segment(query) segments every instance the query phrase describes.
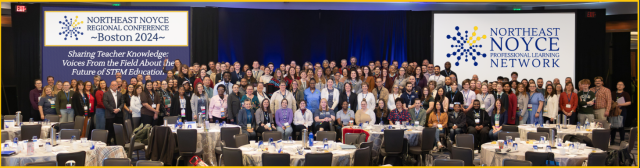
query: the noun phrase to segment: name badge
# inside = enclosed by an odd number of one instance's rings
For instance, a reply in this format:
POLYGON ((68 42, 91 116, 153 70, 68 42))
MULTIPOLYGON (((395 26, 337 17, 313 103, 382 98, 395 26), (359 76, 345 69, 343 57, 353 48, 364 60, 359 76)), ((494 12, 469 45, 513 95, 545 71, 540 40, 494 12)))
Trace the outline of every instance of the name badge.
POLYGON ((156 109, 154 108, 156 108, 156 104, 152 104, 152 108, 156 109))
POLYGON ((475 119, 475 123, 478 124, 480 123, 480 120, 479 119, 475 119))
POLYGON ((41 97, 38 97, 38 103, 40 101, 41 97))
POLYGON ((495 121, 495 126, 499 126, 499 121, 495 121))
POLYGON ((205 111, 206 107, 205 109, 205 106, 199 106, 201 107, 201 111, 205 111))
POLYGON ((481 109, 485 109, 485 105, 483 104, 481 104, 480 107, 481 109))
POLYGON ((571 108, 571 104, 566 104, 566 108, 571 108))
POLYGON ((532 104, 528 104, 527 108, 532 108, 533 107, 532 104))
POLYGON ((283 125, 287 127, 289 126, 289 123, 284 123, 283 125))
POLYGON ((520 108, 521 108, 521 104, 518 104, 517 107, 520 108))
POLYGON ((449 107, 449 108, 453 108, 454 106, 454 104, 450 104, 449 107))
POLYGON ((55 101, 53 100, 49 100, 50 104, 54 105, 55 103, 55 101))
POLYGON ((419 125, 419 121, 415 121, 414 123, 415 125, 419 125))
POLYGON ((437 125, 438 129, 442 130, 443 128, 442 124, 439 124, 437 125))
POLYGON ((181 109, 181 117, 185 117, 185 109, 181 109))
POLYGON ((66 104, 66 108, 69 109, 71 109, 71 104, 66 104))
POLYGON ((86 106, 84 106, 84 110, 87 111, 88 109, 88 107, 86 106))
POLYGON ((269 128, 270 128, 270 123, 266 123, 264 127, 269 128))
POLYGON ((185 105, 186 107, 185 103, 181 103, 180 108, 186 108, 185 105))

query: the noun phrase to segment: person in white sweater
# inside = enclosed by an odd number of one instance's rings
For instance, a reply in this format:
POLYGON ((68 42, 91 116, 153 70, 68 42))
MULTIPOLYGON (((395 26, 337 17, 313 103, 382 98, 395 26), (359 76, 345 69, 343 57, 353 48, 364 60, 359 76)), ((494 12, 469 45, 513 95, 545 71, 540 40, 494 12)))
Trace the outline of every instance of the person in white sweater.
POLYGON ((285 80, 281 80, 280 83, 279 90, 274 92, 270 100, 271 104, 271 110, 275 112, 276 110, 281 109, 280 105, 283 99, 287 99, 288 103, 288 108, 293 109, 291 110, 296 112, 297 108, 295 104, 297 103, 295 99, 293 94, 287 90, 286 89, 287 84, 285 80))
POLYGON ((327 99, 329 108, 334 111, 336 110, 336 106, 337 108, 339 103, 338 103, 340 95, 339 90, 333 87, 334 82, 333 79, 329 78, 328 80, 327 78, 327 84, 326 88, 322 89, 321 94, 321 98, 327 99))
POLYGON ((296 110, 294 114, 293 123, 294 135, 295 140, 300 140, 302 135, 301 131, 304 129, 311 130, 310 127, 313 123, 313 112, 310 110, 306 109, 306 101, 302 100, 299 103, 300 109, 296 110), (300 132, 299 136, 295 134, 296 132, 300 132))
POLYGON ((389 98, 387 99, 388 101, 386 102, 387 104, 388 109, 396 109, 396 107, 394 101, 395 99, 400 98, 400 96, 403 94, 399 92, 399 87, 398 85, 394 85, 393 84, 391 93, 389 93, 389 98))
MULTIPOLYGON (((358 102, 362 101, 363 99, 366 100, 367 109, 374 109, 375 107, 375 98, 372 93, 368 92, 368 86, 366 85, 362 85, 362 92, 358 94, 357 99, 358 102)), ((362 103, 358 103, 358 110, 362 109, 362 103)))
POLYGON ((204 87, 202 83, 198 83, 194 92, 191 97, 190 104, 191 104, 192 116, 196 119, 193 121, 198 121, 196 117, 200 116, 198 115, 200 114, 204 114, 208 111, 210 98, 204 90, 204 87))
POLYGON ((558 114, 559 104, 559 97, 554 90, 554 89, 553 85, 547 85, 545 91, 544 96, 545 100, 543 110, 543 117, 546 124, 547 121, 551 122, 554 122, 558 114))
POLYGON ((141 94, 143 90, 141 85, 137 85, 139 86, 136 86, 132 95, 130 103, 130 107, 129 107, 132 112, 132 123, 134 128, 136 128, 139 126, 140 122, 141 113, 140 111, 142 107, 141 101, 140 98, 140 94, 141 94))

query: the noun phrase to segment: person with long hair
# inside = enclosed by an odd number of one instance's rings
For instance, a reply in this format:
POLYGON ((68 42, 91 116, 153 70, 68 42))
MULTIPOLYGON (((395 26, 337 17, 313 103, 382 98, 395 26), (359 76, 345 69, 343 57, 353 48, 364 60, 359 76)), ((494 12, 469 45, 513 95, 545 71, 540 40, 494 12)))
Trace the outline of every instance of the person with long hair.
POLYGON ((370 123, 375 123, 376 119, 376 115, 374 113, 372 108, 368 108, 367 106, 367 102, 368 103, 366 99, 362 99, 360 103, 362 108, 358 110, 355 114, 355 124, 370 123))
MULTIPOLYGON (((362 85, 362 92, 357 96, 357 100, 365 100, 366 102, 366 109, 370 109, 371 110, 375 108, 375 101, 376 99, 373 94, 369 92, 368 85, 362 85)), ((362 103, 359 103, 357 109, 362 109, 365 107, 362 107, 362 103)))
POLYGON ((392 89, 392 87, 394 83, 393 79, 389 76, 388 69, 382 69, 381 76, 381 77, 383 81, 383 86, 389 91, 393 90, 392 89))
POLYGON ((518 117, 519 118, 517 114, 518 108, 518 101, 517 97, 514 92, 512 92, 511 86, 509 82, 504 82, 502 83, 504 92, 508 95, 508 104, 507 108, 508 124, 511 125, 516 125, 518 121, 518 117))
POLYGON ((274 76, 271 76, 272 71, 269 67, 265 67, 264 74, 260 76, 260 78, 258 82, 261 83, 262 83, 266 84, 270 82, 273 77, 274 76))
POLYGON ((53 87, 53 94, 56 95, 61 91, 63 87, 63 83, 61 81, 57 81, 55 87, 54 89, 53 87))
MULTIPOLYGON (((282 71, 280 69, 276 69, 275 72, 275 74, 271 79, 267 85, 267 94, 269 95, 273 95, 280 87, 281 83, 284 83, 285 85, 285 90, 287 86, 288 81, 287 83, 285 79, 284 79, 282 71)), ((272 103, 274 103, 273 101, 272 103)))
POLYGON ((353 93, 358 94, 362 92, 361 85, 362 87, 363 83, 360 79, 358 75, 356 70, 351 70, 349 73, 349 77, 346 81, 346 83, 350 83, 352 87, 353 93))
POLYGON ((252 71, 248 70, 250 71, 246 71, 245 73, 246 75, 244 77, 250 85, 255 85, 257 82, 256 78, 253 75, 252 71))
POLYGON ((254 109, 254 111, 258 109, 260 104, 259 101, 258 97, 254 94, 254 88, 252 85, 248 85, 246 90, 246 94, 242 96, 243 97, 239 100, 242 102, 246 102, 243 100, 247 99, 251 100, 249 101, 251 105, 252 106, 250 106, 253 111, 254 109))
POLYGON ((528 80, 525 78, 526 79, 522 79, 520 83, 523 84, 523 85, 526 91, 527 89, 528 91, 528 80))
MULTIPOLYGON (((206 76, 207 78, 206 69, 201 69, 198 74, 196 79, 195 80, 193 84, 193 88, 196 88, 197 84, 202 83, 204 83, 204 80, 206 76)), ((208 87, 213 87, 213 84, 211 83, 210 82, 208 87)))
MULTIPOLYGON (((441 142, 439 134, 445 132, 443 131, 447 128, 448 120, 448 115, 446 111, 443 111, 447 109, 447 108, 442 106, 442 105, 444 101, 440 99, 436 99, 436 101, 435 108, 436 106, 435 112, 432 112, 429 117, 429 121, 427 125, 429 127, 436 128, 437 130, 435 134, 436 144, 439 149, 444 147, 443 146, 441 142)), ((443 90, 442 86, 437 90, 442 91, 444 91, 443 90)))
POLYGON ((315 127, 315 132, 319 131, 330 130, 332 124, 335 120, 335 115, 334 111, 329 108, 331 107, 329 107, 326 99, 320 99, 320 104, 316 111, 314 113, 314 121, 316 122, 315 127))
POLYGON ((130 109, 131 105, 130 103, 131 101, 131 97, 133 96, 134 86, 135 85, 124 85, 124 82, 123 84, 123 88, 127 88, 125 93, 123 95, 124 106, 123 107, 123 116, 125 120, 127 119, 131 119, 132 115, 131 117, 132 110, 130 109), (127 87, 124 87, 125 86, 127 87))
POLYGON ((323 72, 322 68, 319 68, 315 70, 316 74, 315 72, 313 79, 314 78, 316 82, 315 81, 316 85, 315 88, 319 89, 317 90, 322 90, 327 87, 326 85, 327 81, 327 77, 323 72))
MULTIPOLYGON (((495 107, 496 111, 495 112, 490 118, 491 118, 492 128, 490 132, 489 133, 489 137, 493 140, 497 140, 498 138, 498 134, 503 131, 502 130, 503 126, 507 124, 507 122, 508 116, 503 113, 506 111, 506 108, 502 107, 502 105, 501 101, 496 101, 495 103, 495 107)), ((531 85, 531 86, 535 88, 535 87, 535 85, 531 85)), ((534 93, 535 91, 535 89, 534 88, 534 93)), ((540 94, 538 93, 536 93, 536 94, 540 94)))
POLYGON ((258 97, 258 101, 261 102, 265 99, 268 99, 269 101, 269 98, 265 91, 265 88, 263 83, 258 83, 256 87, 256 96, 258 97))
POLYGON ((429 91, 431 94, 430 96, 434 98, 435 99, 437 92, 436 88, 437 84, 436 81, 429 81, 428 86, 429 91))
POLYGON ((70 91, 74 91, 75 92, 76 91, 76 87, 77 83, 78 83, 76 79, 72 79, 70 83, 71 86, 70 91))
POLYGON ((437 93, 435 98, 436 102, 440 102, 441 105, 445 105, 443 106, 442 106, 444 113, 446 113, 448 112, 448 108, 447 105, 451 103, 448 102, 450 102, 449 98, 444 94, 444 87, 440 87, 437 89, 437 93))
POLYGON ((488 135, 491 128, 491 121, 489 116, 486 111, 480 108, 480 101, 476 99, 473 102, 473 109, 466 113, 467 125, 468 126, 467 131, 468 134, 472 134, 474 138, 474 148, 479 150, 481 145, 489 141, 488 135))
POLYGON ((363 81, 363 85, 367 85, 369 89, 368 88, 368 92, 371 92, 373 89, 375 85, 375 79, 372 75, 372 73, 369 67, 365 66, 362 67, 363 74, 362 78, 364 82, 363 81))
POLYGON ((85 86, 83 82, 81 81, 77 81, 75 86, 73 87, 76 88, 76 89, 70 102, 75 113, 74 117, 75 119, 75 116, 87 116, 89 111, 89 106, 90 102, 88 98, 88 95, 83 91, 85 86))
POLYGON ((172 102, 170 112, 170 116, 177 116, 182 119, 183 122, 187 121, 191 121, 193 120, 192 109, 191 104, 189 99, 186 95, 184 86, 179 86, 178 93, 173 96, 171 102, 172 102))
POLYGON ((106 120, 105 115, 105 108, 103 102, 103 98, 104 92, 108 91, 107 90, 106 83, 104 80, 100 80, 98 89, 95 91, 96 103, 95 122, 95 129, 105 129, 106 120))
MULTIPOLYGON (((289 107, 288 100, 283 98, 280 102, 280 108, 276 109, 275 118, 276 123, 277 127, 277 131, 283 134, 282 137, 289 137, 293 131, 291 127, 292 122, 294 117, 293 112, 291 108, 287 108, 289 107)), ((294 103, 296 102, 291 102, 294 103)), ((291 105, 294 106, 296 105, 291 105)))
POLYGON ((431 113, 433 111, 434 105, 434 98, 430 92, 429 88, 424 87, 422 93, 420 97, 422 104, 422 109, 425 109, 427 114, 431 113))
POLYGON ((93 87, 92 83, 90 81, 86 81, 85 83, 84 81, 85 88, 84 86, 84 91, 83 91, 86 95, 88 97, 89 111, 88 115, 89 117, 93 117, 95 112, 95 98, 94 94, 93 87))
POLYGON ((351 83, 345 83, 344 86, 344 91, 341 91, 338 103, 339 102, 347 101, 348 103, 348 108, 353 111, 354 110, 357 108, 357 94, 353 92, 352 88, 353 88, 351 83))
POLYGON ((73 122, 74 120, 74 110, 72 107, 72 98, 75 92, 70 90, 71 87, 69 82, 65 81, 63 84, 63 89, 56 96, 56 110, 58 114, 61 118, 60 119, 60 123, 69 122, 73 122))
POLYGON ((545 122, 555 122, 556 118, 558 114, 559 104, 559 95, 557 95, 555 90, 552 84, 550 85, 546 85, 544 94, 545 98, 543 113, 543 117, 545 122))
POLYGON ((339 100, 339 96, 340 94, 338 89, 334 88, 334 80, 330 78, 326 80, 327 86, 326 88, 322 89, 320 98, 323 99, 327 99, 329 108, 333 111, 337 110, 339 100))
POLYGON ((544 104, 544 97, 541 93, 537 92, 537 88, 535 84, 530 84, 528 89, 528 93, 527 93, 529 97, 527 108, 528 114, 529 112, 528 124, 534 124, 543 122, 543 116, 542 112, 544 104))
POLYGON ((301 131, 304 129, 311 130, 312 130, 311 127, 314 121, 313 120, 313 112, 310 110, 306 108, 306 101, 302 100, 300 101, 299 102, 299 109, 294 113, 293 124, 294 139, 296 140, 300 140, 303 135, 301 131))
POLYGON ((55 98, 52 92, 52 85, 49 85, 44 87, 43 92, 40 99, 38 103, 38 107, 41 119, 44 119, 46 115, 57 115, 55 108, 55 98))
POLYGON ((397 85, 401 87, 401 88, 399 89, 404 90, 403 84, 405 84, 408 79, 408 75, 406 73, 406 69, 404 67, 400 67, 398 71, 398 75, 394 77, 394 85, 397 85))
POLYGON ((525 84, 521 83, 517 85, 516 96, 517 94, 518 103, 517 107, 518 107, 516 114, 518 117, 518 121, 517 125, 526 124, 528 123, 529 116, 529 112, 527 108, 525 107, 528 107, 529 93, 528 95, 525 86, 525 84))
POLYGON ((255 139, 254 138, 256 137, 256 132, 254 131, 255 127, 256 129, 254 119, 255 121, 255 111, 252 107, 250 99, 245 99, 243 103, 242 102, 243 106, 239 111, 236 120, 242 131, 241 132, 246 135, 250 141, 255 139))
POLYGON ((307 74, 307 72, 303 71, 301 71, 299 75, 300 78, 298 80, 299 88, 303 90, 307 89, 308 87, 309 80, 310 80, 307 74))
POLYGON ((228 113, 226 114, 225 115, 225 110, 227 107, 227 96, 228 95, 224 94, 226 89, 224 85, 218 85, 216 89, 218 94, 214 96, 210 99, 208 111, 208 118, 210 123, 219 122, 225 121, 226 118, 228 113))
POLYGON ((564 92, 560 94, 559 103, 559 107, 563 115, 570 120, 566 123, 574 125, 577 123, 578 114, 577 116, 578 101, 579 97, 578 96, 574 91, 573 82, 569 82, 565 84, 564 92))
POLYGON ((387 125, 389 124, 389 120, 388 119, 390 111, 387 106, 387 103, 381 99, 380 99, 377 101, 377 105, 374 111, 375 114, 377 119, 375 124, 380 124, 387 125))
POLYGON ((142 94, 143 91, 142 86, 138 85, 137 85, 133 87, 135 88, 131 94, 130 108, 131 112, 131 119, 133 127, 134 128, 138 128, 138 127, 140 124, 141 112, 142 106, 140 97, 143 93, 142 94))
POLYGON ((256 132, 260 134, 261 134, 266 131, 271 131, 276 130, 275 117, 274 113, 271 111, 269 99, 264 99, 261 103, 261 104, 260 108, 256 111, 255 115, 256 117, 256 132))
POLYGON ((180 85, 183 84, 184 81, 189 81, 189 67, 186 65, 182 65, 182 66, 178 72, 180 72, 173 78, 176 78, 178 80, 178 84, 180 85))
POLYGON ((204 90, 204 84, 200 83, 196 86, 196 90, 191 97, 190 101, 192 109, 191 111, 193 116, 194 121, 198 121, 198 119, 197 119, 200 115, 201 114, 205 114, 208 110, 210 100, 208 95, 207 94, 204 90))
MULTIPOLYGON (((179 59, 175 59, 174 64, 174 66, 170 71, 174 72, 174 75, 178 75, 180 73, 178 72, 182 66, 181 61, 179 59)), ((165 57, 163 64, 163 65, 162 69, 163 73, 168 73, 166 69, 165 68, 166 64, 167 66, 168 57, 165 57)))

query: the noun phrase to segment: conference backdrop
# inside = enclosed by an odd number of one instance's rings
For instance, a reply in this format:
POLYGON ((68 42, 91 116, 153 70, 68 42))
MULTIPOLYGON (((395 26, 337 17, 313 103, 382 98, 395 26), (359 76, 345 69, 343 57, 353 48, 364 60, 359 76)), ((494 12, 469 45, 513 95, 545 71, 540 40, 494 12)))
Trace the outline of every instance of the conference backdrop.
POLYGON ((562 81, 567 77, 575 78, 575 12, 566 13, 433 13, 433 58, 435 65, 443 66, 445 62, 450 62, 460 81, 471 77, 475 73, 482 79, 488 79, 492 81, 499 76, 510 76, 510 72, 519 72, 519 79, 543 77, 545 81, 558 77, 562 81))
POLYGON ((114 80, 117 72, 121 72, 125 81, 139 74, 151 75, 153 79, 163 79, 167 77, 162 71, 163 61, 168 58, 167 69, 172 68, 174 59, 179 59, 183 62, 189 63, 190 55, 190 7, 164 7, 160 8, 140 7, 43 7, 42 18, 42 80, 46 81, 47 76, 54 76, 56 81, 68 81, 72 79, 93 81, 93 76, 100 75, 109 85, 109 81, 114 80))

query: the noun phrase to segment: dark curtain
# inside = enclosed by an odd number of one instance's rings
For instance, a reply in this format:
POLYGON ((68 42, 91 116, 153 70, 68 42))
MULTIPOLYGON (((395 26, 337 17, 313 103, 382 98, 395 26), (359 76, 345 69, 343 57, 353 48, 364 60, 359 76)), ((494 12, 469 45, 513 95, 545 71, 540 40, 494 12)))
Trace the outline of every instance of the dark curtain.
POLYGON ((319 62, 326 60, 334 60, 347 59, 351 56, 358 58, 358 65, 364 65, 373 60, 383 60, 381 59, 404 61, 406 53, 405 28, 406 22, 405 11, 337 11, 283 10, 243 9, 225 8, 219 8, 219 28, 218 53, 219 61, 228 61, 233 62, 238 61, 244 64, 256 60, 262 63, 272 62, 276 65, 294 60, 299 64, 306 61, 319 62))
POLYGON ((605 42, 605 36, 606 28, 605 30, 606 15, 604 9, 597 9, 593 10, 577 10, 576 15, 576 38, 575 42, 576 50, 575 54, 576 58, 575 70, 576 76, 573 80, 574 84, 583 79, 589 79, 593 82, 594 77, 599 76, 605 78, 605 86, 606 86, 612 89, 616 88, 607 84, 607 74, 609 67, 609 58, 605 52, 606 43, 605 42), (589 11, 596 11, 596 18, 587 18, 585 13, 589 11))
POLYGON ((430 63, 433 63, 433 60, 431 56, 432 52, 432 42, 431 38, 432 26, 432 21, 433 11, 408 11, 407 14, 407 24, 406 28, 407 36, 406 40, 407 48, 407 61, 412 62, 417 62, 421 66, 424 59, 428 59, 430 63))
MULTIPOLYGON (((13 31, 14 54, 16 55, 15 63, 16 67, 15 71, 21 75, 15 75, 15 78, 10 80, 15 80, 17 96, 16 101, 18 105, 18 109, 12 109, 11 114, 15 113, 15 111, 22 111, 22 116, 27 120, 36 116, 31 116, 31 105, 28 99, 29 95, 29 91, 35 88, 34 83, 34 79, 40 79, 40 71, 41 55, 40 51, 41 29, 40 21, 41 13, 41 8, 40 4, 20 4, 26 6, 29 11, 23 13, 15 12, 15 10, 11 10, 13 31)), ((16 3, 11 3, 12 9, 15 9, 16 3)), ((42 86, 46 85, 45 81, 42 86)))
POLYGON ((192 10, 191 22, 192 26, 191 59, 191 63, 197 62, 201 64, 208 64, 209 61, 217 61, 218 53, 218 8, 210 7, 193 7, 192 10))
POLYGON ((632 98, 632 104, 629 106, 627 106, 627 116, 625 126, 632 126, 638 115, 637 110, 637 94, 633 91, 638 89, 632 89, 633 85, 631 85, 632 81, 631 70, 630 46, 630 42, 631 36, 629 32, 617 32, 613 33, 607 33, 607 36, 610 37, 610 52, 614 66, 612 66, 612 73, 611 85, 612 96, 615 97, 616 86, 619 81, 623 82, 625 86, 625 91, 629 93, 632 98))

